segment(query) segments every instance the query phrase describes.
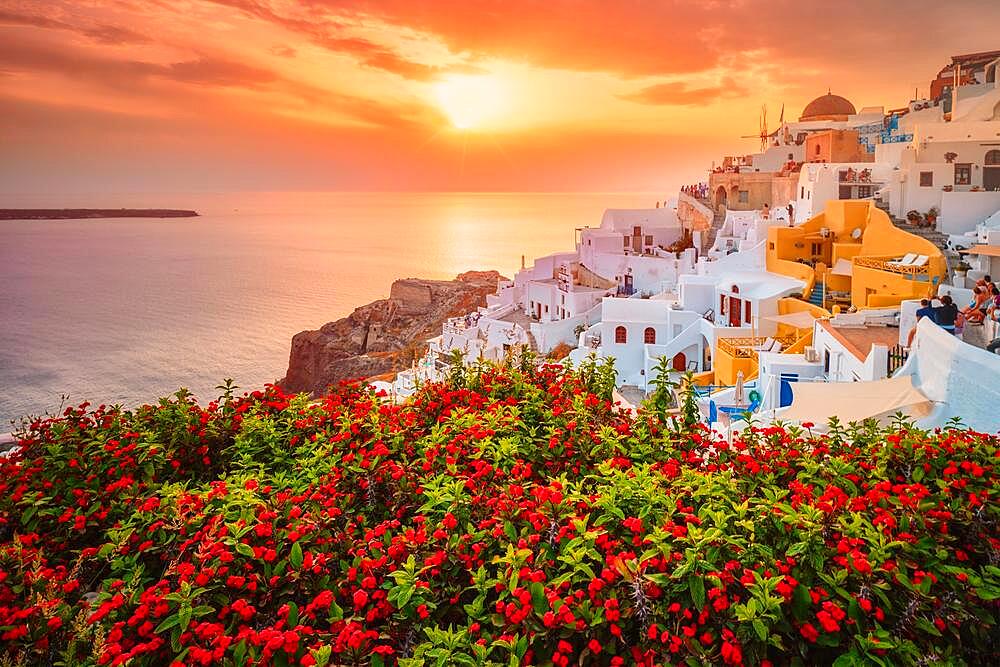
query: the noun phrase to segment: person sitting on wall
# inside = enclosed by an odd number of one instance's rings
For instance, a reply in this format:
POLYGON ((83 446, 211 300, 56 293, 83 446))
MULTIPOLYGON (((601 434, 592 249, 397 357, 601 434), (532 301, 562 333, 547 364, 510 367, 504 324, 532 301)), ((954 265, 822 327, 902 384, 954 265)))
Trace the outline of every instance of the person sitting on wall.
POLYGON ((769 220, 770 214, 770 210, 769 206, 766 202, 762 207, 761 215, 763 220, 769 220))
POLYGON ((973 295, 968 306, 960 311, 958 320, 960 325, 964 322, 971 324, 982 324, 986 314, 985 310, 991 301, 988 289, 977 286, 973 288, 973 295))
POLYGON ((988 318, 995 321, 1000 320, 1000 290, 995 283, 991 282, 987 289, 989 297, 988 301, 983 309, 984 313, 984 319, 988 318))
MULTIPOLYGON (((934 310, 929 299, 925 298, 920 301, 921 306, 916 312, 916 322, 919 322, 922 318, 927 317, 934 323, 934 310)), ((912 346, 912 342, 917 330, 916 324, 911 329, 908 335, 906 347, 908 348, 912 346)))
POLYGON ((942 328, 952 333, 956 333, 956 323, 959 317, 959 310, 950 295, 945 295, 940 297, 941 306, 933 308, 933 313, 934 321, 942 328))

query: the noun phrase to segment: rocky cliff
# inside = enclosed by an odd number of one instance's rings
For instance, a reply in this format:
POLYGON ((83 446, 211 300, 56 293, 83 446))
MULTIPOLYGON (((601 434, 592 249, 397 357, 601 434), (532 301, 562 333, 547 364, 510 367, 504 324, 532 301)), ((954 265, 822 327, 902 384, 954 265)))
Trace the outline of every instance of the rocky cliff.
POLYGON ((497 271, 469 271, 450 281, 402 279, 392 283, 389 298, 376 301, 358 308, 347 317, 326 324, 318 330, 304 331, 293 336, 288 370, 279 384, 287 391, 321 394, 328 386, 349 379, 374 377, 409 367, 412 359, 422 353, 424 340, 440 333, 442 323, 448 318, 466 314, 485 304, 485 296, 495 291, 500 275, 497 271))

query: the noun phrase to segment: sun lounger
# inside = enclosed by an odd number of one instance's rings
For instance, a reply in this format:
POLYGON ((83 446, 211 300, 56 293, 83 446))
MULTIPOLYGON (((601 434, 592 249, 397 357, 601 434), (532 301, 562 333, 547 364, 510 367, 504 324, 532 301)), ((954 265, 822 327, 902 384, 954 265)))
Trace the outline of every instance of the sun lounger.
POLYGON ((754 347, 754 350, 760 352, 770 352, 776 342, 773 338, 767 337, 762 344, 754 347))
POLYGON ((907 253, 901 260, 897 261, 891 261, 887 263, 895 266, 911 266, 918 257, 917 253, 907 253))
POLYGON ((916 267, 921 267, 927 264, 929 260, 929 257, 925 255, 918 255, 915 259, 909 266, 916 267))

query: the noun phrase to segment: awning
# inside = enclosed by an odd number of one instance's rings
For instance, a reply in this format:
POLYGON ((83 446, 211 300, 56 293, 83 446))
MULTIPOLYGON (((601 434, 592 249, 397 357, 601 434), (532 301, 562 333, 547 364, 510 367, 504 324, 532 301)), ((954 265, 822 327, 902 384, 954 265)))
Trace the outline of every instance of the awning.
POLYGON ((775 418, 785 421, 802 422, 810 421, 819 424, 825 424, 835 415, 843 424, 891 415, 898 411, 915 418, 928 415, 933 407, 932 402, 912 384, 912 376, 897 377, 865 382, 792 382, 793 402, 788 408, 775 414, 775 418))
POLYGON ((851 276, 852 274, 853 264, 849 259, 839 258, 830 272, 834 275, 851 276))
POLYGON ((797 312, 780 315, 765 316, 764 319, 782 324, 786 324, 799 329, 807 329, 812 328, 813 324, 817 318, 813 314, 806 310, 797 312))
POLYGON ((985 256, 996 257, 1000 257, 1000 246, 990 245, 975 245, 968 249, 960 251, 964 254, 985 256))

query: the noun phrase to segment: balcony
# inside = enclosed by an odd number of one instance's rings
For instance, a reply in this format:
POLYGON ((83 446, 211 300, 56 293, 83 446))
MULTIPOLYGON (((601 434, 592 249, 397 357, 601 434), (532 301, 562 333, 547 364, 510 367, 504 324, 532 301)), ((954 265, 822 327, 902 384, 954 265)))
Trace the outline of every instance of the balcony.
POLYGON ((917 265, 913 263, 905 263, 895 256, 857 256, 853 258, 854 266, 879 270, 897 274, 909 276, 913 279, 921 279, 920 276, 925 276, 924 281, 929 274, 929 262, 925 261, 923 264, 917 265))
POLYGON ((719 338, 717 342, 718 350, 725 353, 734 358, 754 358, 759 351, 778 351, 788 348, 795 342, 795 338, 791 336, 776 337, 778 336, 767 337, 759 336, 757 337, 719 338), (774 347, 775 342, 780 343, 780 350, 774 347))

